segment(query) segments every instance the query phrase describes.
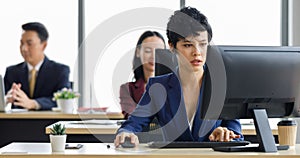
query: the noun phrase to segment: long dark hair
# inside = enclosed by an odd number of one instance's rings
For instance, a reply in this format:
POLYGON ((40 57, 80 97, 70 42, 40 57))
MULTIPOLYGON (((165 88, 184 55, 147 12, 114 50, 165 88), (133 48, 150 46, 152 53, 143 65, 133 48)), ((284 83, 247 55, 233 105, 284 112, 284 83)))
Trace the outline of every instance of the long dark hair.
POLYGON ((133 60, 133 66, 134 76, 135 80, 137 80, 144 76, 143 66, 141 62, 141 59, 136 56, 138 49, 140 49, 142 43, 146 38, 154 36, 159 37, 164 42, 164 46, 165 46, 165 42, 163 36, 159 33, 155 31, 147 31, 145 32, 140 36, 136 46, 134 55, 133 60))

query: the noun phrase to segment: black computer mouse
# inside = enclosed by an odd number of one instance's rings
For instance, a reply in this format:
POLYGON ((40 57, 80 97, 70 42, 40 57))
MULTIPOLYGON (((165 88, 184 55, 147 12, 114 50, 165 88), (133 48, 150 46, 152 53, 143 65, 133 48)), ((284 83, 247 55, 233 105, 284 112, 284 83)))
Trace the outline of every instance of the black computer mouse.
POLYGON ((134 146, 136 145, 131 143, 131 138, 129 137, 125 137, 124 143, 121 143, 121 146, 124 148, 131 148, 136 147, 134 146))

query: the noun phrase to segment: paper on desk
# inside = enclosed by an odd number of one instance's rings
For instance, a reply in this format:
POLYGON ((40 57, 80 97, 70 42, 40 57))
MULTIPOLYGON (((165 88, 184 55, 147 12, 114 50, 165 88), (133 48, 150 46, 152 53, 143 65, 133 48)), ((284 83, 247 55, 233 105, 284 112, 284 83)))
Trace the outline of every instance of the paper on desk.
POLYGON ((70 124, 79 124, 94 125, 113 125, 117 124, 118 120, 83 120, 81 121, 71 121, 67 123, 70 124))

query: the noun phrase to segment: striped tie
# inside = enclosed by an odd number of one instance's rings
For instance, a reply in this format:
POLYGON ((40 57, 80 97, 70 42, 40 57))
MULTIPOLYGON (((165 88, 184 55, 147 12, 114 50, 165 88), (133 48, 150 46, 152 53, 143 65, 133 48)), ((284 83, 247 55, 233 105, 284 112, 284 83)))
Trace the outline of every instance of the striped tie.
POLYGON ((35 68, 33 68, 30 73, 31 75, 30 82, 29 80, 30 95, 31 99, 33 97, 34 91, 36 80, 36 72, 35 68))

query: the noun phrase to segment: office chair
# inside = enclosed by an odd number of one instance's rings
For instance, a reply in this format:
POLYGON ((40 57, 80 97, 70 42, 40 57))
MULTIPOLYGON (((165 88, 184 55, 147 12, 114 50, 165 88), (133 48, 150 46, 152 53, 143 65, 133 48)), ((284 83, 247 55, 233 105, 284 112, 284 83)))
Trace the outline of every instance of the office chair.
POLYGON ((74 89, 74 82, 73 81, 69 81, 69 85, 71 89, 74 89))

